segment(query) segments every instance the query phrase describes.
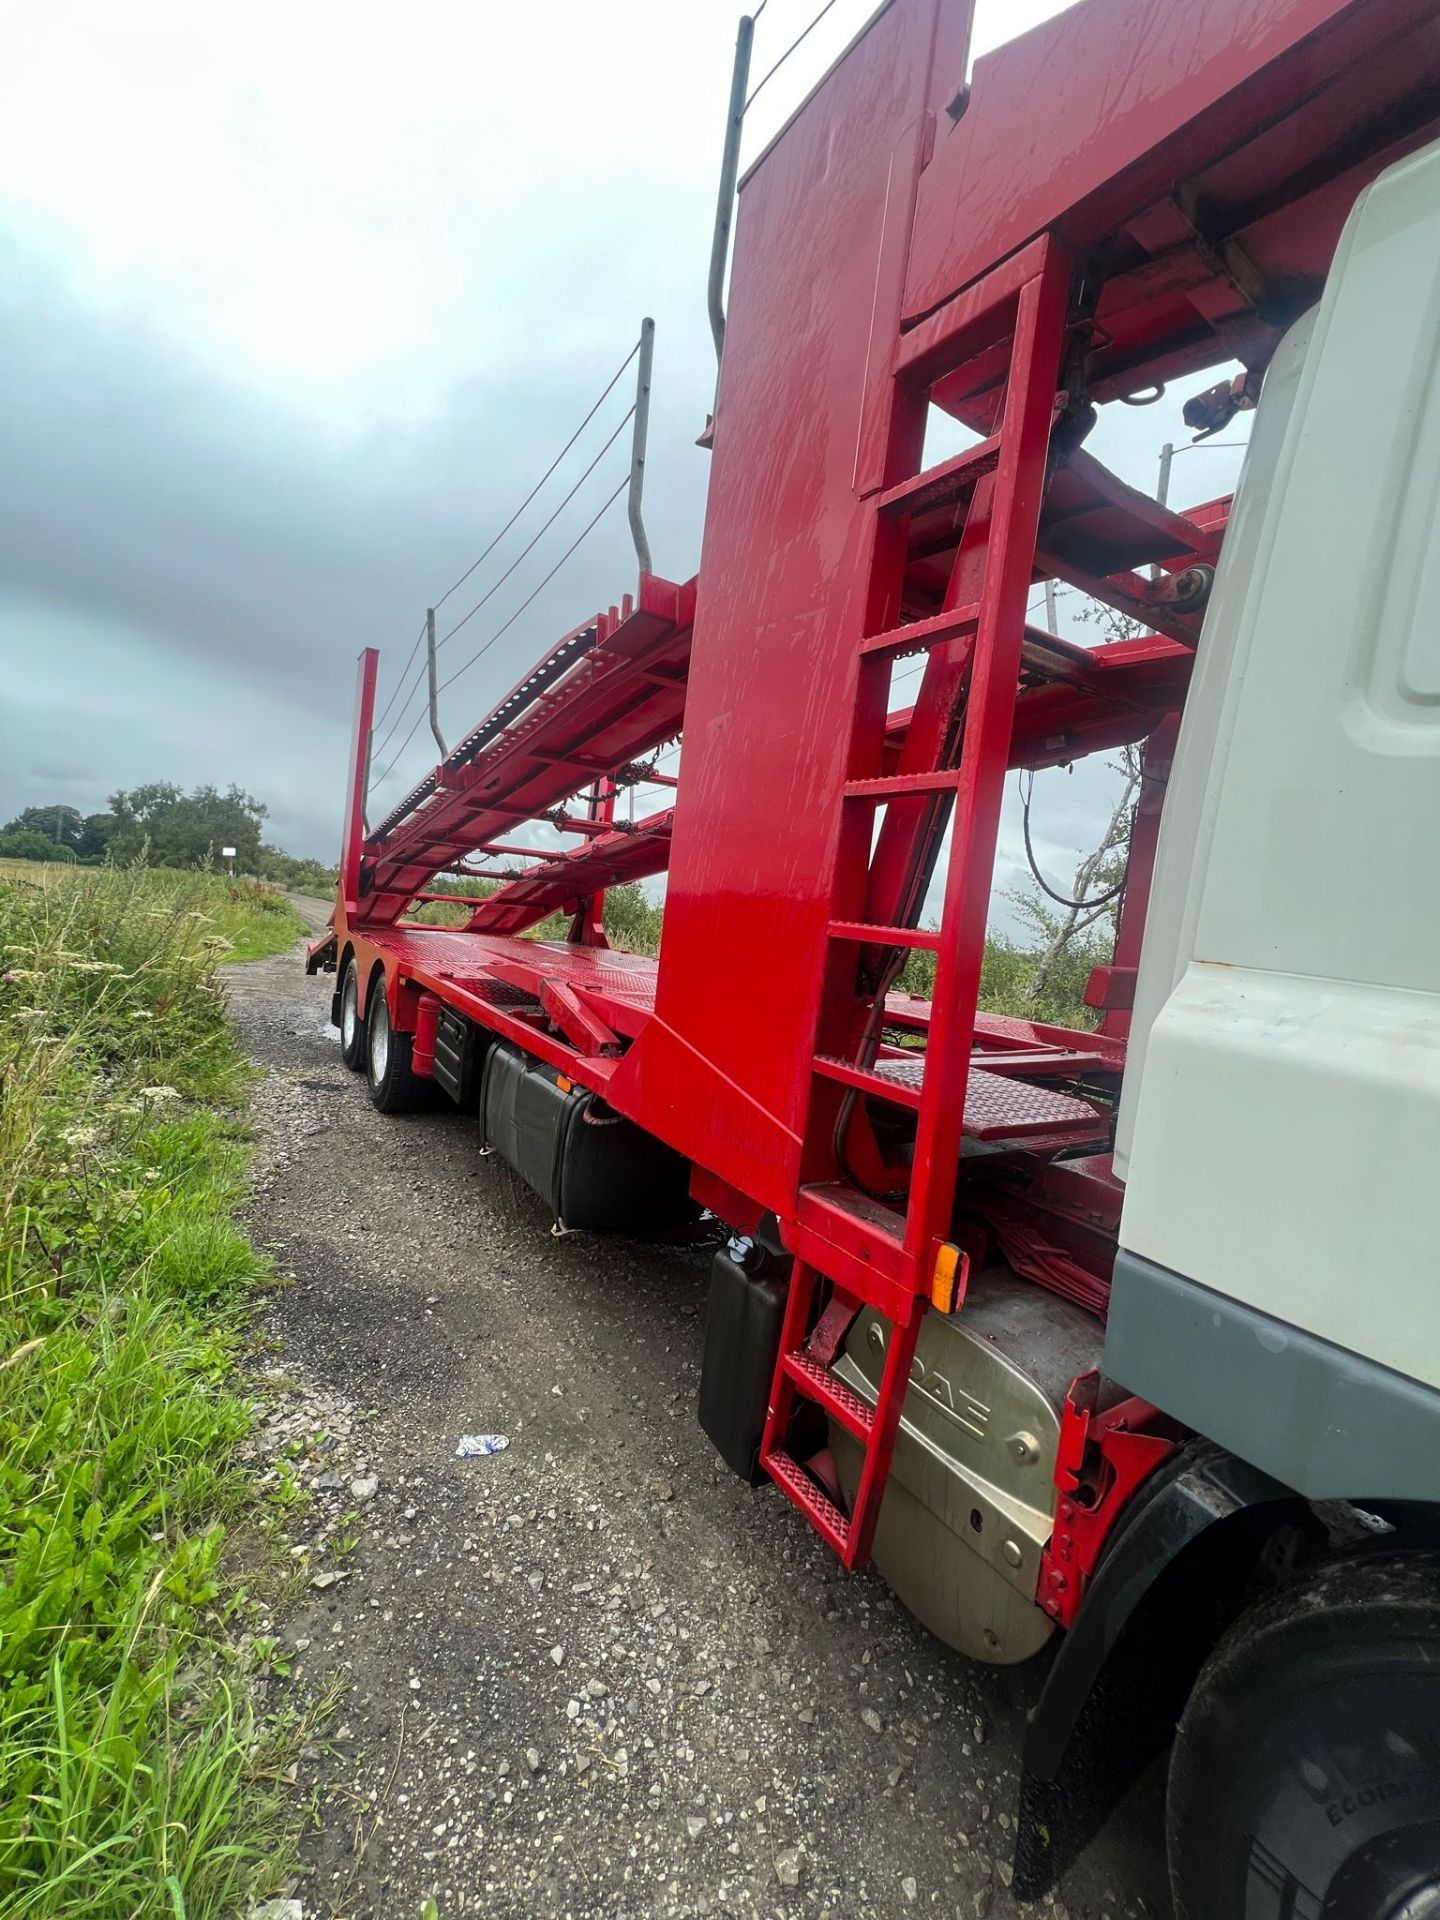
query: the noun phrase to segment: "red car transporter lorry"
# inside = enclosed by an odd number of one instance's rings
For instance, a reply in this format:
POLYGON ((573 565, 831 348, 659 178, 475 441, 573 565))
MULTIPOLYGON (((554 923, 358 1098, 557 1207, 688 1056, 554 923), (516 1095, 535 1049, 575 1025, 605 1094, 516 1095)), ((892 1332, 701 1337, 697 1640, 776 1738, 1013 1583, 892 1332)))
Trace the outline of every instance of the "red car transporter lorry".
POLYGON ((342 1051, 387 1113, 438 1083, 571 1229, 668 1230, 708 1210, 732 1235, 714 1264, 699 1417, 738 1473, 775 1482, 850 1568, 871 1559, 933 1631, 982 1660, 1055 1656, 1027 1737, 1015 1887, 1043 1892, 1146 1762, 1172 1740, 1168 1839, 1178 1910, 1190 1920, 1415 1920, 1440 1913, 1440 1317, 1432 1172, 1440 1145, 1440 944, 1433 829, 1440 792, 1440 148, 1440 10, 1429 0, 1088 0, 967 70, 967 0, 891 0, 808 98, 741 185, 700 576, 675 585, 643 568, 634 598, 575 627, 385 819, 364 822, 378 655, 363 654, 337 906, 309 967, 337 970, 342 1051), (1144 768, 1112 963, 1091 978, 1092 1032, 982 1014, 976 1005, 1005 779, 1135 744, 1144 768), (1190 405, 1202 432, 1260 401, 1238 499, 1179 514, 1126 487, 1084 449, 1099 407, 1233 361, 1242 369, 1190 405), (1060 579, 1140 623, 1140 636, 1086 649, 1027 622, 1032 584, 1060 579), (606 947, 604 888, 669 871, 659 963, 606 947), (408 918, 438 875, 497 872, 502 881, 457 930, 408 918), (684 731, 684 778, 668 808, 622 825, 612 803, 684 731), (923 468, 930 408, 969 430, 964 451, 923 468), (896 990, 912 948, 936 954, 929 1001, 896 990), (526 821, 575 837, 569 853, 525 849, 526 821), (924 663, 912 704, 891 698, 898 661, 924 663), (556 908, 571 916, 565 941, 524 937, 556 908))

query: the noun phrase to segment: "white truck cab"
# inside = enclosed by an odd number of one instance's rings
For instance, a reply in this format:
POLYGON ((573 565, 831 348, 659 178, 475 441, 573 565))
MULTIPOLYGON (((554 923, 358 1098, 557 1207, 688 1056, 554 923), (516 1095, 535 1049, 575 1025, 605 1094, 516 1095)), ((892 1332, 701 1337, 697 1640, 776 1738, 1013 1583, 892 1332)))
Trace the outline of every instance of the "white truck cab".
POLYGON ((1440 1104, 1440 209, 1440 146, 1399 162, 1364 191, 1351 216, 1320 305, 1291 328, 1270 366, 1203 636, 1165 803, 1115 1155, 1127 1188, 1104 1360, 1109 1375, 1311 1498, 1434 1498, 1440 1491, 1440 1269, 1436 1248, 1440 1104))

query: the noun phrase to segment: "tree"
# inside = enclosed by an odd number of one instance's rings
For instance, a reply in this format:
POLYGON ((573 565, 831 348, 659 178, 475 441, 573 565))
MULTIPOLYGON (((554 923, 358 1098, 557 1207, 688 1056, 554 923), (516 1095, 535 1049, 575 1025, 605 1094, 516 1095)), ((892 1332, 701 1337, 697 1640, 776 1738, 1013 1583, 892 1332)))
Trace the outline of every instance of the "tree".
POLYGON ((75 854, 81 853, 86 822, 77 809, 66 804, 59 803, 46 806, 33 806, 25 809, 2 829, 6 835, 22 833, 43 836, 54 846, 63 846, 75 854))
POLYGON ((1032 896, 1015 894, 1015 902, 1047 940, 1027 987, 1027 999, 1037 1002, 1044 998, 1053 968, 1065 949, 1104 920, 1114 923, 1126 873, 1135 802, 1142 776, 1140 747, 1128 746, 1123 750, 1123 762, 1115 769, 1124 775, 1124 784, 1098 846, 1077 865, 1068 894, 1062 896, 1041 881, 1030 850, 1027 795, 1025 832, 1027 853, 1040 888, 1058 912, 1032 896))
POLYGON ((256 872, 260 863, 261 825, 268 811, 262 803, 233 784, 223 793, 213 786, 200 786, 188 794, 171 782, 155 782, 110 796, 114 823, 108 849, 117 860, 132 860, 145 852, 153 865, 191 867, 219 857, 222 846, 234 846, 238 870, 256 872))
MULTIPOLYGON (((1027 988, 1027 999, 1038 1002, 1045 995, 1054 967, 1068 948, 1106 920, 1115 925, 1127 867, 1136 802, 1142 782, 1143 743, 1124 747, 1122 762, 1113 769, 1123 775, 1123 785, 1099 845, 1077 865, 1068 893, 1063 896, 1040 879, 1029 845, 1028 797, 1026 801, 1026 850, 1038 887, 1058 911, 1032 895, 1018 894, 1011 896, 1046 941, 1027 988)), ((1140 621, 1098 601, 1090 601, 1076 614, 1079 620, 1099 627, 1106 644, 1131 639, 1149 631, 1140 621)))
POLYGON ((283 849, 264 843, 261 847, 257 871, 260 877, 285 887, 321 898, 327 898, 335 892, 338 876, 337 868, 314 859, 292 856, 283 849))
POLYGON ((663 923, 663 905, 650 903, 638 881, 614 884, 606 890, 604 906, 604 929, 611 944, 623 950, 653 957, 658 954, 663 923))
POLYGON ((110 813, 97 813, 86 817, 82 836, 78 851, 82 861, 103 861, 116 826, 115 816, 110 813))

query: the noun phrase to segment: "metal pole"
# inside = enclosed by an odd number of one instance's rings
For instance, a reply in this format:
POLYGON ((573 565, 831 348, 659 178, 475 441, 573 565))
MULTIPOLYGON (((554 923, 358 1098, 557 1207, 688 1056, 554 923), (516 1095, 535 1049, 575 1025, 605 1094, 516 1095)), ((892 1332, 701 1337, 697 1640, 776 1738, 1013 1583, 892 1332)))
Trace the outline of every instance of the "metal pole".
MULTIPOLYGON (((1175 451, 1174 443, 1165 442, 1162 446, 1159 458, 1156 499, 1162 507, 1167 505, 1172 463, 1175 451)), ((1156 563, 1150 566, 1149 575, 1152 580, 1160 580, 1162 568, 1156 563)))
POLYGON ((1047 579, 1044 583, 1044 591, 1047 625, 1047 630, 1052 634, 1057 634, 1056 591, 1053 579, 1047 579))
POLYGON ((366 735, 363 767, 360 788, 360 825, 367 836, 370 829, 368 813, 369 787, 370 783, 374 737, 373 726, 366 735))
POLYGON ((648 316, 641 323, 628 502, 628 514, 639 570, 642 575, 652 572, 651 552, 642 517, 642 499, 647 438, 655 323, 648 316))
POLYGON ((754 20, 747 14, 739 20, 712 245, 708 289, 708 308, 718 367, 723 351, 725 326, 724 285, 737 183, 740 146, 749 76, 754 20))
POLYGON ((435 610, 428 607, 426 626, 429 724, 443 761, 449 754, 440 729, 438 716, 437 660, 435 610))

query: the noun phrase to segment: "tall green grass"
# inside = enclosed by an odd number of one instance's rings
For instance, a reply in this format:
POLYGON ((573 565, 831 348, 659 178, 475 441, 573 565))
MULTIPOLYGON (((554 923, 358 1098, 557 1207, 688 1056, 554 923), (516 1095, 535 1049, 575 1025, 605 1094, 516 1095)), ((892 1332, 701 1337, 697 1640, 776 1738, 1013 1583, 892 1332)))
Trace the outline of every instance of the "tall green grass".
POLYGON ((233 1220, 245 1190, 245 1154, 233 1112, 245 1071, 225 1021, 214 965, 230 953, 290 943, 291 924, 213 876, 109 871, 23 883, 0 878, 0 1914, 7 1920, 141 1920, 231 1916, 252 1892, 273 1887, 284 1823, 272 1735, 257 1724, 244 1662, 231 1648, 221 1558, 227 1523, 245 1511, 250 1495, 231 1456, 249 1417, 231 1382, 246 1294, 264 1269, 233 1220))

